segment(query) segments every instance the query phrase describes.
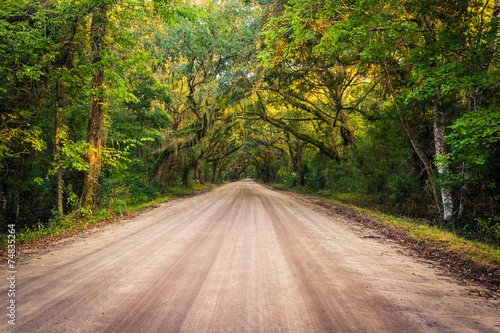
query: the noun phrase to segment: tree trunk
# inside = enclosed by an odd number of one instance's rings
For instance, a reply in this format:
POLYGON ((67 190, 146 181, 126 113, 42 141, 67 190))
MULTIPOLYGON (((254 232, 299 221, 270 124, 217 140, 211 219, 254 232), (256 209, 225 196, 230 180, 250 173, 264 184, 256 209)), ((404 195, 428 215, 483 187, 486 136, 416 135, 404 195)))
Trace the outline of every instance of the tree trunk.
POLYGON ((274 164, 270 167, 272 168, 273 182, 277 183, 278 181, 278 175, 276 166, 274 164))
POLYGON ((213 163, 212 177, 212 181, 214 184, 217 183, 216 177, 217 175, 217 169, 218 161, 216 160, 214 160, 213 163))
POLYGON ((303 170, 302 155, 302 142, 298 140, 297 145, 296 164, 298 176, 299 178, 299 185, 301 186, 305 186, 305 178, 303 170))
POLYGON ((223 169, 224 168, 220 167, 217 174, 218 175, 217 179, 218 177, 217 181, 218 179, 218 183, 222 183, 223 182, 222 175, 223 169))
POLYGON ((343 112, 339 112, 338 115, 338 119, 341 123, 340 128, 340 133, 343 140, 343 144, 345 147, 349 147, 354 150, 356 149, 356 143, 354 134, 350 128, 349 127, 348 123, 347 118, 343 112))
POLYGON ((445 136, 446 132, 444 115, 439 105, 439 100, 440 96, 438 87, 434 90, 435 98, 432 109, 433 115, 433 123, 435 147, 435 153, 436 163, 441 182, 441 193, 443 208, 443 217, 444 221, 450 221, 453 215, 453 202, 451 188, 447 181, 449 177, 449 164, 444 161, 446 153, 445 136))
POLYGON ((303 173, 302 160, 302 141, 298 140, 297 145, 296 154, 293 153, 293 150, 290 141, 289 135, 290 134, 286 133, 286 140, 292 162, 292 166, 293 170, 298 176, 298 184, 301 186, 305 186, 305 178, 303 173))
POLYGON ((159 179, 159 184, 162 188, 163 187, 167 176, 171 168, 175 166, 176 164, 176 156, 175 151, 172 147, 168 147, 164 152, 162 159, 159 166, 157 176, 159 179))
POLYGON ((103 4, 94 10, 92 18, 91 29, 92 64, 95 70, 91 80, 90 109, 90 117, 88 125, 87 138, 88 147, 85 156, 88 167, 83 183, 82 196, 82 200, 84 204, 91 204, 96 202, 98 191, 98 180, 101 169, 101 161, 102 133, 104 110, 104 70, 101 63, 102 59, 102 53, 106 48, 104 39, 106 34, 107 10, 107 5, 103 4))
POLYGON ((173 152, 169 154, 163 168, 161 172, 159 185, 161 189, 164 189, 165 185, 166 178, 171 168, 175 166, 176 162, 175 161, 175 152, 174 154, 173 152))
POLYGON ((193 175, 195 182, 196 180, 199 184, 203 184, 203 180, 201 179, 199 167, 199 160, 197 159, 193 159, 191 163, 193 171, 193 175))

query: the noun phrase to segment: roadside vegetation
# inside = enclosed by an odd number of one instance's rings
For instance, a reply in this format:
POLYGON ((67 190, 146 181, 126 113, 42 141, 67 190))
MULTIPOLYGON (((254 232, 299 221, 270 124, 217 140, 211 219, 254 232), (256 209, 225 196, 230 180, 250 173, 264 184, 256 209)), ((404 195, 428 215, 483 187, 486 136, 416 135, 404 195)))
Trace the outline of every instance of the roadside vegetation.
POLYGON ((452 0, 369 0, 361 2, 302 0, 226 0, 222 1, 160 0, 5 0, 0 11, 0 232, 7 232, 9 224, 22 231, 21 240, 94 224, 134 207, 163 198, 176 189, 249 177, 331 196, 341 201, 425 221, 430 227, 449 231, 468 240, 496 246, 500 243, 500 65, 499 44, 500 2, 491 0, 464 1, 452 0))

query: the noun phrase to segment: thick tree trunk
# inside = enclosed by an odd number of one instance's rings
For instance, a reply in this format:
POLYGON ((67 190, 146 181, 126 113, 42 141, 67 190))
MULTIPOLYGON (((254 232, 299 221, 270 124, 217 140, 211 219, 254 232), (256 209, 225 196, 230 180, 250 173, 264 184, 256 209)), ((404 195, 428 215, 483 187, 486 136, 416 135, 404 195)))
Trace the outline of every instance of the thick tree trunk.
POLYGON ((164 163, 162 165, 162 169, 160 169, 160 171, 159 184, 163 187, 167 176, 171 168, 175 166, 176 162, 175 161, 175 152, 172 150, 166 155, 164 163))
POLYGON ((343 112, 339 112, 338 115, 338 119, 341 123, 340 128, 340 133, 343 140, 343 143, 345 147, 349 147, 354 150, 356 149, 356 143, 354 134, 350 128, 349 127, 348 123, 347 118, 343 112))
POLYGON ((193 170, 193 174, 194 180, 198 182, 199 184, 203 184, 203 180, 201 179, 199 167, 199 160, 197 159, 193 159, 191 163, 192 168, 193 170))
POLYGON ((107 6, 103 4, 95 9, 93 13, 91 27, 92 65, 97 66, 91 80, 90 117, 88 125, 87 138, 88 147, 85 156, 88 167, 83 183, 82 196, 82 200, 84 204, 91 204, 96 202, 98 191, 98 180, 101 169, 101 159, 102 133, 104 110, 104 70, 101 65, 102 57, 102 53, 105 49, 105 43, 107 6))

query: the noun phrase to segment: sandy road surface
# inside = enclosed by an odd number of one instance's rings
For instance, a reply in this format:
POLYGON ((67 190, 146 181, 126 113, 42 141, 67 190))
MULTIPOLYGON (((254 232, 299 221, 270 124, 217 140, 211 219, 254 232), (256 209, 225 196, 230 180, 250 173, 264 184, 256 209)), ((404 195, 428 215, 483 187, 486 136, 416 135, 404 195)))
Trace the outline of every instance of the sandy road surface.
POLYGON ((362 238, 349 227, 349 222, 343 219, 324 216, 312 210, 285 193, 271 190, 252 181, 243 181, 225 185, 205 194, 164 204, 153 211, 53 249, 18 265, 16 288, 16 330, 7 324, 7 298, 6 268, 2 267, 0 332, 318 332, 500 332, 500 311, 490 301, 467 296, 465 287, 444 280, 429 266, 399 252, 398 248, 373 239, 362 238))

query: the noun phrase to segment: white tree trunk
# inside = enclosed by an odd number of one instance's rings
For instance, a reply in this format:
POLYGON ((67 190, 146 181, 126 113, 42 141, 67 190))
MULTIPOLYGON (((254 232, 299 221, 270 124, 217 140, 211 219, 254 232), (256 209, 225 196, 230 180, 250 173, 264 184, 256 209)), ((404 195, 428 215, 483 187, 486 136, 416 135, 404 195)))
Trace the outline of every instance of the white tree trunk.
POLYGON ((433 112, 433 123, 435 147, 435 157, 437 162, 436 164, 441 182, 441 193, 443 208, 443 217, 444 221, 450 221, 453 215, 453 201, 451 187, 446 181, 449 176, 449 165, 444 160, 446 152, 445 135, 445 128, 444 115, 438 106, 439 104, 439 90, 435 89, 435 96, 436 100, 434 101, 432 110, 433 112))

